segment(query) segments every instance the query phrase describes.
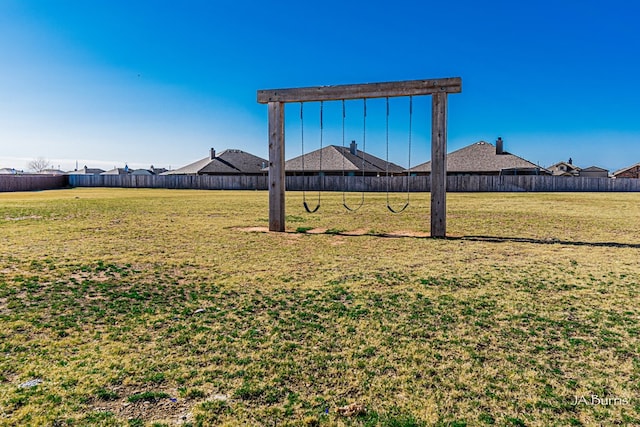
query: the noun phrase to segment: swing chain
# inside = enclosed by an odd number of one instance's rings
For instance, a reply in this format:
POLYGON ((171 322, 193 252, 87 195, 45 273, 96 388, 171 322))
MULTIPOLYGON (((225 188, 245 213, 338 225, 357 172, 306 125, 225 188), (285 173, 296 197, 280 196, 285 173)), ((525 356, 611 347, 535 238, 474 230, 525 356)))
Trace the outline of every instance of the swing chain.
POLYGON ((409 135, 408 140, 409 144, 408 151, 408 165, 406 182, 407 188, 407 196, 405 204, 400 210, 394 210, 391 205, 389 198, 389 155, 389 97, 386 98, 386 157, 387 155, 386 164, 386 179, 387 183, 386 187, 387 191, 386 198, 387 196, 387 208, 393 213, 401 213, 410 205, 410 178, 411 158, 412 127, 413 115, 413 96, 409 96, 409 135))
MULTIPOLYGON (((342 190, 343 205, 349 212, 354 212, 360 209, 364 204, 364 185, 361 193, 361 197, 360 201, 356 207, 350 207, 346 200, 346 189, 345 166, 346 148, 345 141, 345 128, 346 112, 345 101, 343 98, 342 103, 343 118, 342 116, 342 146, 343 150, 342 163, 342 174, 343 178, 342 183, 343 192, 342 190)), ((364 104, 363 111, 363 117, 365 117, 363 125, 363 130, 362 171, 363 181, 365 174, 365 163, 364 154, 366 147, 366 98, 363 98, 364 104)), ((355 154, 357 158, 357 148, 355 154)))
MULTIPOLYGON (((302 156, 302 168, 303 190, 303 205, 305 209, 308 213, 314 213, 319 210, 320 204, 320 190, 319 188, 316 207, 312 209, 309 206, 306 200, 306 186, 305 167, 304 136, 304 126, 303 105, 303 101, 300 104, 301 134, 302 156)), ((323 128, 323 105, 321 101, 320 118, 320 130, 321 128, 320 137, 320 172, 322 168, 322 150, 323 128)))

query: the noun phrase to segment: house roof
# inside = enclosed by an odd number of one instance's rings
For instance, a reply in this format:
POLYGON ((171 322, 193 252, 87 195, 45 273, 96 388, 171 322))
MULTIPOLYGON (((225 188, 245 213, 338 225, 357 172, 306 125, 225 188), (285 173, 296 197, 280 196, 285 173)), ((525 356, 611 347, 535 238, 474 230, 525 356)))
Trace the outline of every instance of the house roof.
POLYGON ((164 168, 158 168, 151 166, 151 168, 149 170, 151 173, 155 175, 159 175, 163 173, 168 172, 168 169, 164 168))
POLYGON ((634 164, 624 168, 618 170, 614 172, 613 173, 614 176, 627 171, 634 168, 639 167, 640 167, 640 162, 635 164, 634 164))
POLYGON ((547 166, 547 170, 551 171, 553 175, 558 176, 578 176, 581 169, 572 163, 562 161, 548 167, 547 166))
POLYGON ((110 170, 100 173, 100 175, 125 175, 130 174, 131 170, 127 168, 115 168, 110 170))
POLYGON ((146 175, 151 176, 149 175, 154 175, 150 170, 144 169, 136 169, 131 172, 131 175, 146 175))
POLYGON ((59 169, 43 169, 42 171, 38 172, 38 174, 53 175, 61 175, 65 174, 65 172, 59 169))
POLYGON ((208 157, 207 157, 177 169, 166 172, 163 174, 169 175, 176 174, 181 175, 196 174, 212 160, 208 157))
MULTIPOLYGON (((494 172, 498 173, 504 169, 526 169, 539 168, 539 166, 520 157, 512 154, 505 151, 501 154, 496 154, 496 146, 484 141, 480 141, 447 154, 447 172, 471 173, 476 172, 494 172)), ((431 172, 431 160, 411 169, 412 172, 431 172)))
POLYGON ((580 170, 581 168, 577 166, 572 163, 569 163, 564 161, 560 161, 546 168, 549 169, 555 168, 561 166, 565 166, 567 170, 580 170))
POLYGON ((164 173, 168 175, 171 174, 248 174, 246 173, 254 174, 261 173, 263 168, 268 164, 267 160, 241 150, 235 149, 228 149, 213 157, 209 156, 180 168, 164 173))
MULTIPOLYGON (((354 154, 352 154, 349 147, 343 147, 334 145, 330 145, 306 154, 304 154, 304 171, 313 172, 350 172, 354 171, 358 172, 379 173, 387 171, 387 162, 377 157, 356 149, 354 154)), ((285 161, 285 170, 293 172, 303 172, 303 155, 285 161)), ((389 173, 400 173, 404 171, 404 168, 389 161, 388 166, 389 173)))
POLYGON ((103 169, 95 168, 89 168, 85 167, 80 169, 68 172, 67 173, 68 175, 91 174, 96 175, 105 172, 103 169))
POLYGON ((591 166, 586 168, 581 169, 581 172, 608 172, 608 170, 600 167, 595 166, 591 166))
POLYGON ((224 151, 217 156, 203 168, 200 171, 200 173, 212 174, 237 173, 261 173, 262 169, 268 164, 267 160, 243 151, 235 149, 230 149, 224 151))

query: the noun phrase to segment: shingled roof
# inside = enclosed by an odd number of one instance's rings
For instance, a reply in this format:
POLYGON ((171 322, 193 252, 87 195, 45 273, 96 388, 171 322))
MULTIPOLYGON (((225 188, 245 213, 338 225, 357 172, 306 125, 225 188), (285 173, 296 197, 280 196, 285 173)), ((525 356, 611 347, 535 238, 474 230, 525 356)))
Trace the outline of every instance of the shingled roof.
POLYGON ((69 175, 97 175, 106 172, 102 169, 98 168, 89 168, 85 165, 83 168, 68 172, 66 173, 69 175))
MULTIPOLYGON (((498 154, 494 145, 484 141, 480 141, 447 154, 447 173, 490 174, 498 174, 504 170, 538 170, 548 173, 545 169, 538 166, 522 158, 505 151, 498 154)), ((431 173, 431 161, 413 167, 410 171, 414 172, 431 173)))
POLYGON ((562 161, 548 167, 546 168, 555 176, 579 176, 581 169, 573 164, 571 160, 567 162, 562 161))
POLYGON ((636 178, 640 178, 640 163, 637 163, 630 166, 620 169, 616 171, 611 174, 615 177, 636 178))
POLYGON ((189 174, 212 175, 256 174, 263 174, 262 169, 268 164, 267 160, 238 149, 228 149, 217 155, 212 148, 210 155, 207 157, 178 169, 167 172, 164 174, 183 175, 189 174))
POLYGON ((100 175, 126 175, 130 174, 131 170, 130 170, 127 165, 125 168, 116 168, 100 173, 100 175))
MULTIPOLYGON (((346 147, 331 145, 325 147, 306 154, 304 154, 304 173, 333 173, 352 172, 370 174, 387 173, 387 162, 384 160, 357 149, 354 143, 351 147, 346 147)), ((293 173, 303 173, 303 156, 298 156, 285 162, 285 171, 293 173)), ((388 166, 389 173, 404 173, 404 168, 389 161, 388 166)))

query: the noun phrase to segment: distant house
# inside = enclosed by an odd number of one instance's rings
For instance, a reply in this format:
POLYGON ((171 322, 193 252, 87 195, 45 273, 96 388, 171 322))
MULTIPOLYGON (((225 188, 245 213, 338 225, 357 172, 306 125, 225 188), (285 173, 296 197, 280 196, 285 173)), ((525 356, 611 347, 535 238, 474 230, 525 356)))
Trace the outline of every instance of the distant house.
POLYGON ((633 178, 640 179, 640 163, 635 164, 630 166, 616 171, 612 174, 614 178, 633 178))
POLYGON ((148 176, 155 175, 159 175, 169 171, 167 170, 169 169, 161 168, 155 168, 152 164, 149 169, 137 169, 132 171, 130 175, 144 175, 148 176))
POLYGON ((7 174, 14 175, 20 172, 13 168, 1 168, 0 170, 0 174, 5 175, 9 175, 7 174))
POLYGON ((83 168, 74 170, 74 171, 67 172, 67 175, 98 175, 106 171, 102 170, 104 169, 94 168, 89 168, 85 165, 83 168))
POLYGON ((268 164, 267 160, 238 149, 229 149, 217 154, 215 150, 211 147, 209 156, 183 167, 163 173, 163 175, 265 175, 264 169, 268 164))
POLYGON ((126 164, 124 168, 116 168, 100 173, 100 175, 128 175, 132 172, 126 164))
POLYGON ((37 174, 52 175, 64 175, 66 172, 59 169, 44 169, 36 173, 39 173, 37 174))
POLYGON ((568 162, 559 162, 547 168, 554 176, 579 177, 588 177, 607 178, 609 174, 609 170, 595 166, 591 166, 587 168, 581 168, 574 165, 571 157, 568 162))
POLYGON ((150 170, 146 169, 136 169, 130 172, 131 175, 141 175, 150 176, 154 175, 150 170))
POLYGON ((608 178, 610 172, 606 169, 595 166, 589 166, 591 167, 581 169, 578 176, 583 177, 604 178, 608 178))
POLYGON ((390 175, 400 175, 405 174, 405 169, 398 165, 384 160, 357 149, 356 141, 352 141, 349 147, 330 145, 303 155, 293 158, 285 162, 285 174, 294 176, 299 175, 334 175, 359 176, 384 176, 388 171, 390 175))
MULTIPOLYGON (((500 137, 496 142, 496 146, 484 141, 480 141, 450 153, 446 156, 447 168, 447 175, 551 175, 548 170, 520 157, 507 152, 503 150, 503 142, 500 137)), ((431 172, 431 160, 410 169, 410 173, 418 175, 429 175, 431 172)))
POLYGON ((559 176, 576 177, 580 175, 580 168, 574 165, 571 158, 566 162, 562 161, 546 168, 555 176, 559 176))

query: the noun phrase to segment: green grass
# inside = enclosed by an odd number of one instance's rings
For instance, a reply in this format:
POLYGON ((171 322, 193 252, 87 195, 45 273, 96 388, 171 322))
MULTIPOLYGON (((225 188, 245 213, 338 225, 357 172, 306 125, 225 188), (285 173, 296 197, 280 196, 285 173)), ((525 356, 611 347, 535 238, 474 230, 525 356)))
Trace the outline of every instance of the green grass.
POLYGON ((448 199, 448 239, 382 236, 405 235, 425 236, 429 230, 428 194, 412 195, 412 205, 400 216, 388 213, 384 194, 366 194, 366 205, 354 214, 343 209, 341 194, 324 194, 319 213, 306 214, 298 193, 287 194, 287 233, 255 232, 267 226, 267 193, 261 192, 154 190, 78 189, 0 195, 0 425, 264 425, 319 426, 632 425, 640 423, 640 233, 640 194, 449 194, 448 199), (626 404, 604 405, 573 404, 576 397, 627 398, 626 404), (337 408, 354 403, 364 404, 368 412, 351 417, 339 416, 337 408), (44 381, 32 389, 17 386, 35 377, 44 381))

